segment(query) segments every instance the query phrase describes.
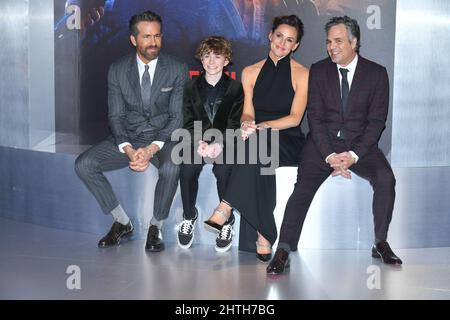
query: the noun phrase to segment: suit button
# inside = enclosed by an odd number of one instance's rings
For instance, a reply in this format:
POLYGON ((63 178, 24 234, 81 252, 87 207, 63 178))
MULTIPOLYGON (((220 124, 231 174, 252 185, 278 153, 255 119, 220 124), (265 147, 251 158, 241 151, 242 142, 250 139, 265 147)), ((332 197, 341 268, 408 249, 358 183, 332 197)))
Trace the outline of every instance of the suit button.
POLYGON ((150 113, 148 112, 143 113, 145 114, 145 117, 149 118, 150 117, 150 113))

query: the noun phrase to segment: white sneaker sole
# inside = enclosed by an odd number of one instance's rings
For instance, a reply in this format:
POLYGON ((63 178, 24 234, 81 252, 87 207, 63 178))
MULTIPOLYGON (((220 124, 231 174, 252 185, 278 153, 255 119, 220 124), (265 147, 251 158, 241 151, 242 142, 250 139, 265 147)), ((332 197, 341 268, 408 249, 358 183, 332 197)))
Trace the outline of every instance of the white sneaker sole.
POLYGON ((177 236, 177 242, 180 248, 185 249, 189 249, 191 246, 193 242, 194 238, 195 237, 192 237, 189 243, 185 245, 181 244, 179 240, 178 235, 177 236))
POLYGON ((230 242, 230 244, 225 247, 222 248, 217 246, 216 244, 215 249, 217 252, 221 252, 221 253, 229 251, 232 245, 232 242, 230 242))

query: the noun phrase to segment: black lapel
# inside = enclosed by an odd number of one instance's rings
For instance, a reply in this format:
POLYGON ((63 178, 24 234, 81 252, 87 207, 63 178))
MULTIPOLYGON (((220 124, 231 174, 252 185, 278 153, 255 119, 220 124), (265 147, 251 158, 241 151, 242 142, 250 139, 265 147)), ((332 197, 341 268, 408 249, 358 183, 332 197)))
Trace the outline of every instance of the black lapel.
POLYGON ((223 82, 222 84, 216 97, 216 98, 213 109, 213 124, 215 119, 221 119, 224 117, 223 114, 228 112, 225 107, 227 105, 228 95, 230 89, 231 81, 229 77, 225 75, 224 76, 223 82))
POLYGON ((207 113, 205 109, 205 106, 203 102, 206 101, 206 97, 204 93, 205 91, 203 87, 203 80, 201 75, 194 80, 194 83, 192 87, 192 95, 193 107, 201 117, 200 119, 195 119, 200 121, 201 119, 202 123, 206 123, 210 122, 210 120, 207 113))

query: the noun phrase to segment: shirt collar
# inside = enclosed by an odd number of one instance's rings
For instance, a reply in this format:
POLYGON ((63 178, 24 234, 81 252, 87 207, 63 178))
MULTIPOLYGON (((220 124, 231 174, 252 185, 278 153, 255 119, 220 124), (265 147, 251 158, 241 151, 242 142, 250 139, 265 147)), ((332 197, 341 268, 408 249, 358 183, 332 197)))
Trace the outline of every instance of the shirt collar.
POLYGON ((204 71, 201 75, 202 80, 201 80, 206 87, 213 88, 217 88, 221 86, 225 80, 224 79, 228 76, 224 73, 226 72, 223 72, 221 77, 218 82, 217 82, 215 86, 212 85, 207 82, 205 77, 205 73, 204 71))
POLYGON ((349 73, 354 74, 357 65, 358 59, 358 54, 356 54, 354 58, 348 65, 344 67, 338 64, 337 65, 337 69, 339 70, 341 68, 348 69, 349 71, 349 73))
MULTIPOLYGON (((140 74, 144 72, 146 64, 141 60, 137 54, 136 53, 136 58, 139 71, 140 74)), ((150 61, 147 65, 148 65, 150 70, 155 68, 156 64, 158 60, 158 57, 156 57, 156 58, 150 61)))

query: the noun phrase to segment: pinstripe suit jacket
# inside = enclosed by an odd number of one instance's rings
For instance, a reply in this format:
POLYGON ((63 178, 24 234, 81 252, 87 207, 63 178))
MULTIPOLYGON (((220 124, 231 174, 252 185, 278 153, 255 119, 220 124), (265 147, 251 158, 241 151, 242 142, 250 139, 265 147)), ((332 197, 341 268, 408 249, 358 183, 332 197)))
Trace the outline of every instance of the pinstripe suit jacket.
POLYGON ((126 142, 132 142, 134 138, 145 130, 150 142, 155 140, 165 142, 170 140, 171 133, 176 129, 181 127, 182 120, 183 86, 188 77, 187 67, 166 54, 159 54, 151 89, 150 106, 144 107, 141 96, 139 76, 135 52, 122 58, 110 66, 108 74, 108 112, 109 124, 117 145, 126 142))

